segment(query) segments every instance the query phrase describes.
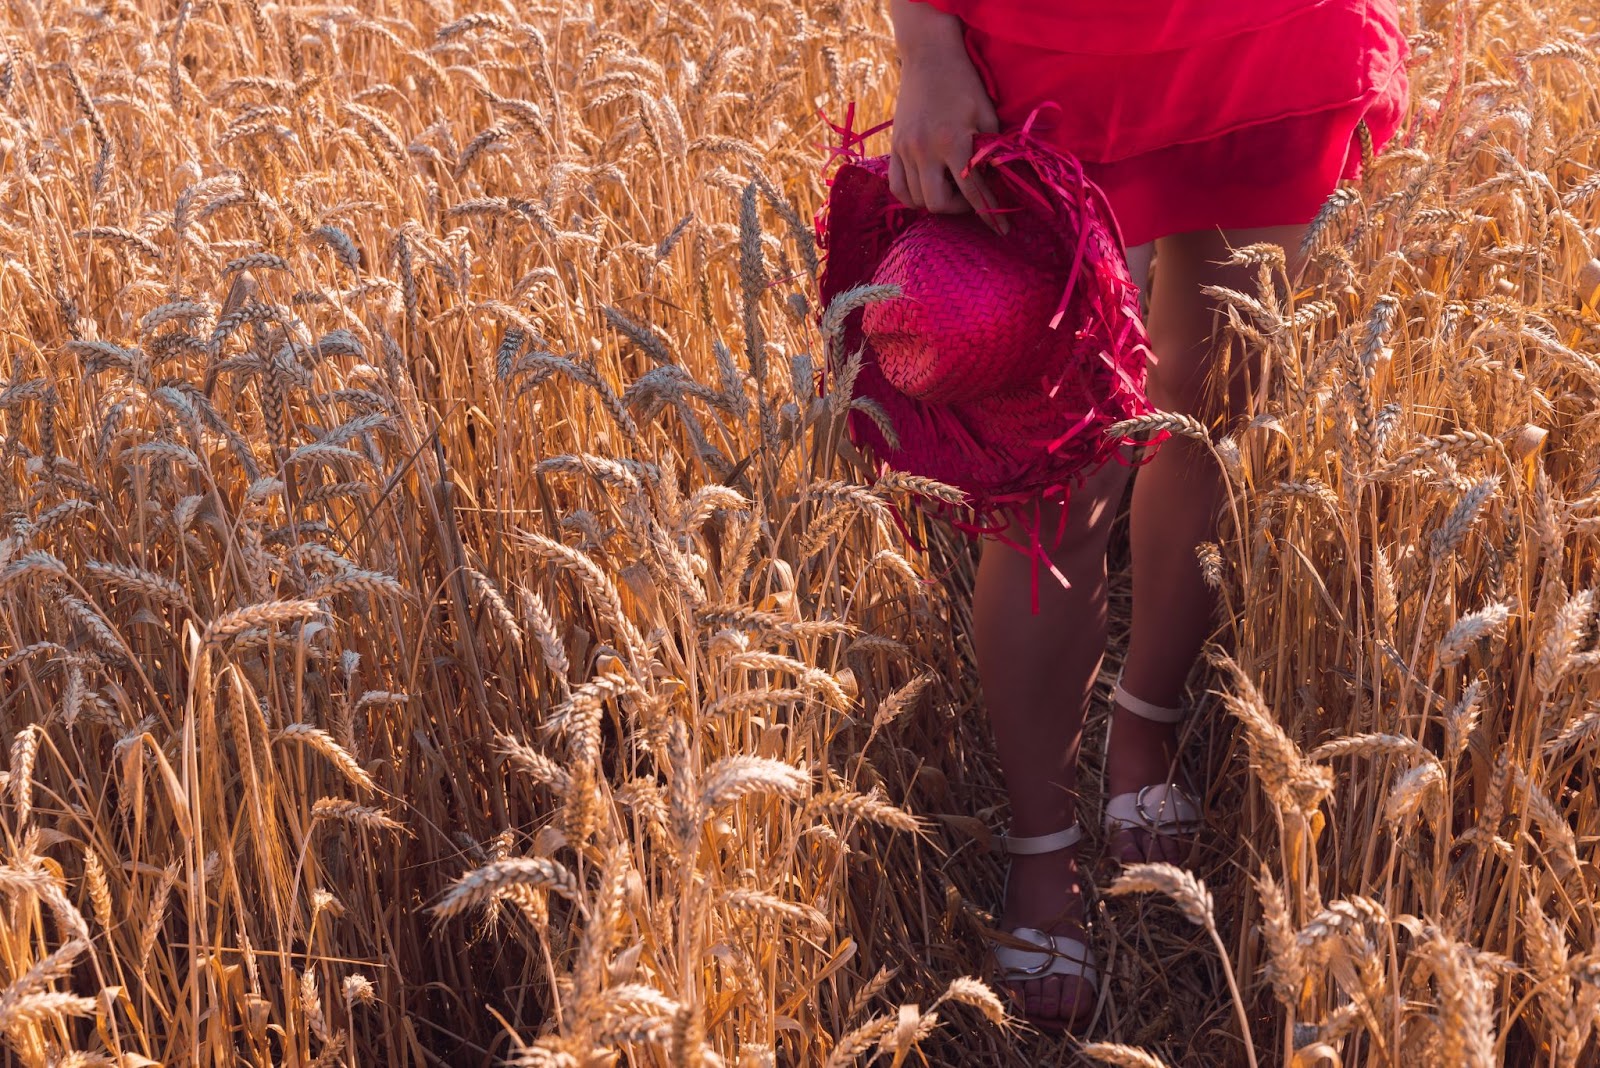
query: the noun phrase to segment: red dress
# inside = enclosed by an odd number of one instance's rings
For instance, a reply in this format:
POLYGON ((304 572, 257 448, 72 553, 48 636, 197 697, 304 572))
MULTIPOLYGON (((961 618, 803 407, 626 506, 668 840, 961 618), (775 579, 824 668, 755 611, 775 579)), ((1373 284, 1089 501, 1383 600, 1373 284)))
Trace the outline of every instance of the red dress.
POLYGON ((965 23, 967 50, 984 79, 1005 128, 1022 123, 1042 104, 1058 105, 1040 112, 1035 129, 1082 161, 1088 174, 1106 191, 1128 247, 1170 234, 1217 228, 1238 229, 1308 222, 1342 179, 1358 175, 1361 159, 1358 125, 1364 121, 1377 148, 1398 129, 1406 104, 1405 44, 1391 0, 925 0, 965 23))

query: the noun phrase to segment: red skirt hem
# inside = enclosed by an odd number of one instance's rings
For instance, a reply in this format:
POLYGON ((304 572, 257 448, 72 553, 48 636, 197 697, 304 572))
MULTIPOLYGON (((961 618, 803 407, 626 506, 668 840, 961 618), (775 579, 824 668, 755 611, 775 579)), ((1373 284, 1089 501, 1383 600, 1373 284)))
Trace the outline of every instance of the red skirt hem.
POLYGON ((1404 42, 1384 0, 1344 0, 1309 6, 1303 18, 1277 22, 1223 41, 1158 53, 1132 51, 1121 57, 1059 51, 1048 41, 1023 42, 967 24, 966 47, 991 95, 1004 128, 1020 125, 1036 113, 1036 134, 1082 160, 1086 172, 1105 192, 1129 247, 1172 234, 1218 229, 1252 229, 1309 222, 1340 182, 1360 174, 1361 152, 1358 129, 1364 122, 1375 147, 1385 145, 1402 123, 1407 101, 1404 42), (1290 47, 1309 39, 1320 39, 1319 48, 1290 47))
POLYGON ((1365 120, 1376 148, 1386 144, 1400 124, 1404 88, 1397 99, 1355 103, 1345 108, 1270 121, 1202 141, 1177 144, 1112 163, 1084 163, 1085 172, 1105 191, 1128 248, 1165 236, 1207 230, 1237 230, 1309 223, 1343 179, 1359 178, 1361 157, 1357 126, 1365 120))

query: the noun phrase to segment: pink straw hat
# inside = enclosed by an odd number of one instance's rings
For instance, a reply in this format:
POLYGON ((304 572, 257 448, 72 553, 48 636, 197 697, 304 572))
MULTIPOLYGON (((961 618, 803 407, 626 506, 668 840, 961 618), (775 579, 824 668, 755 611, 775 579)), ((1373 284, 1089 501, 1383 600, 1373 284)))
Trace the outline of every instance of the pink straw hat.
POLYGON ((993 533, 1009 518, 1023 519, 1035 558, 1042 558, 1036 507, 1039 498, 1065 500, 1073 486, 1110 460, 1126 460, 1125 445, 1150 444, 1106 435, 1108 426, 1152 411, 1144 392, 1148 344, 1116 223, 1104 196, 1073 159, 1032 136, 1030 123, 1004 134, 979 137, 970 167, 983 174, 1011 225, 1009 234, 996 234, 975 215, 934 215, 901 205, 888 190, 888 157, 865 158, 857 149, 867 134, 854 134, 847 117, 838 167, 816 227, 827 256, 819 285, 823 308, 842 293, 862 285, 895 284, 901 296, 868 304, 846 317, 839 355, 863 354, 852 396, 867 399, 887 418, 889 434, 867 409, 852 410, 849 426, 852 439, 890 467, 950 484, 964 492, 979 521, 967 528, 993 533))

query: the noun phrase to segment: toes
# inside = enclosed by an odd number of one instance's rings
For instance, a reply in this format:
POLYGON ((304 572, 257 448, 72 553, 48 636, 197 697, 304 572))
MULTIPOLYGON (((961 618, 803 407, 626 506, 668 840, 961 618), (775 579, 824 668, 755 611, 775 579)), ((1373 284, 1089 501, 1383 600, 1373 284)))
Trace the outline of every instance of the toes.
POLYGON ((1025 999, 1026 1016, 1038 1026, 1047 1029, 1072 1029, 1082 1022, 1092 1010, 1096 993, 1095 987, 1078 976, 1049 976, 1027 984, 1028 995, 1025 999))
POLYGON ((1095 988, 1082 978, 1076 978, 1068 981, 1060 1005, 1060 1014, 1064 1022, 1072 1023, 1081 1019, 1092 1009, 1095 995, 1095 988))
POLYGON ((1122 864, 1149 862, 1162 862, 1180 865, 1189 858, 1192 843, 1186 836, 1154 834, 1140 828, 1128 828, 1118 832, 1111 844, 1111 851, 1122 864))
POLYGON ((1143 831, 1133 828, 1126 828, 1118 832, 1113 849, 1119 861, 1124 864, 1140 863, 1149 859, 1149 852, 1146 846, 1147 835, 1143 831))
POLYGON ((1014 1011, 1019 1014, 1027 1013, 1026 990, 1025 983, 1011 982, 1004 985, 1009 1000, 1014 1011))
POLYGON ((1030 981, 1026 986, 1027 995, 1023 1000, 1026 1015, 1038 1025, 1047 1028, 1054 1026, 1071 1029, 1083 1022, 1092 1011, 1096 996, 1096 988, 1081 977, 1071 976, 1048 976, 1041 980, 1030 981))
POLYGON ((1151 861, 1158 861, 1173 864, 1179 864, 1186 859, 1189 851, 1189 842, 1181 837, 1169 835, 1154 835, 1149 837, 1147 844, 1147 853, 1151 861))
POLYGON ((1176 864, 1183 860, 1187 854, 1186 843, 1181 838, 1167 836, 1153 838, 1151 850, 1153 857, 1168 863, 1176 864))
POLYGON ((1031 980, 1023 985, 1025 1014, 1030 1017, 1040 1018, 1045 1015, 1044 1007, 1043 982, 1039 980, 1031 980))
POLYGON ((1061 976, 1048 976, 1042 982, 1041 1010, 1040 1017, 1048 1019, 1060 1020, 1064 1019, 1062 996, 1063 988, 1061 976))
POLYGON ((1018 1015, 1026 1016, 1029 1012, 1029 1008, 1026 987, 1023 983, 1011 983, 1006 986, 1012 1010, 1018 1015))

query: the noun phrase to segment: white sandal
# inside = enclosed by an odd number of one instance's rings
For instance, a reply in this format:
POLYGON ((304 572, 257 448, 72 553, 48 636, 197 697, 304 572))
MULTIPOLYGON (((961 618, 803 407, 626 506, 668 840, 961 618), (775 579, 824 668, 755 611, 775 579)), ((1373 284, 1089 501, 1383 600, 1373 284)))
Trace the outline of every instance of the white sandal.
MULTIPOLYGON (((1110 797, 1105 804, 1104 825, 1109 838, 1129 830, 1142 830, 1153 836, 1180 838, 1192 835, 1204 821, 1199 802, 1181 784, 1169 782, 1148 785, 1137 791, 1127 792, 1110 797)), ((1180 722, 1187 715, 1187 709, 1158 706, 1130 694, 1119 677, 1113 692, 1116 706, 1147 720, 1168 724, 1180 722)), ((1107 748, 1111 744, 1108 731, 1107 748)))
MULTIPOLYGON (((994 957, 1001 970, 1001 981, 1006 984, 1020 983, 1052 976, 1079 977, 1093 989, 1098 989, 1099 979, 1091 949, 1084 941, 1068 935, 1052 934, 1032 927, 1019 927, 1005 933, 1012 939, 1038 947, 1032 950, 1006 945, 994 945, 994 957)), ((1066 849, 1078 844, 1082 837, 1082 828, 1075 823, 1061 831, 1039 836, 999 836, 998 841, 1006 853, 1014 855, 1038 855, 1066 849)), ((1052 1029, 1069 1027, 1076 1019, 1075 1017, 1027 1018, 1036 1025, 1052 1029)), ((1002 892, 1002 909, 1009 884, 1009 866, 1002 892)))

